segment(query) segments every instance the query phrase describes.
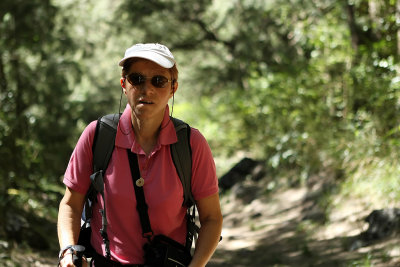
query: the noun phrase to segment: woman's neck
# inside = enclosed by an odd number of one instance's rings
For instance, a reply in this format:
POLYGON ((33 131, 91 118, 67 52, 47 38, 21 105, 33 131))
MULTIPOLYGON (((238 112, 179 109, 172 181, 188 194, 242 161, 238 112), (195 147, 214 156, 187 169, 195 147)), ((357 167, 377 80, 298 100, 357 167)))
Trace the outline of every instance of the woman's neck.
POLYGON ((151 153, 156 145, 160 130, 161 126, 162 120, 141 119, 132 114, 132 123, 133 129, 135 136, 136 141, 138 142, 147 156, 151 153))

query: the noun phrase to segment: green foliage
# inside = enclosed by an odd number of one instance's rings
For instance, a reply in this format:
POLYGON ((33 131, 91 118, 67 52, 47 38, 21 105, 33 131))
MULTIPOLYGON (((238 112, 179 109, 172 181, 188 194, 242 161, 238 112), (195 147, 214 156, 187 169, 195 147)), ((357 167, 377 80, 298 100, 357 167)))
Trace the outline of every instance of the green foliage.
POLYGON ((1 182, 0 189, 1 200, 0 207, 0 216, 7 219, 0 222, 0 236, 5 234, 4 230, 10 227, 9 215, 18 210, 23 209, 33 210, 37 208, 38 200, 44 205, 47 198, 54 198, 48 203, 55 205, 55 196, 49 189, 47 195, 42 199, 43 189, 41 182, 45 184, 58 182, 71 148, 66 141, 70 138, 74 125, 72 117, 67 111, 75 105, 67 101, 70 91, 67 78, 75 76, 79 71, 78 65, 68 59, 68 50, 66 46, 70 41, 69 37, 64 35, 55 24, 58 8, 48 1, 14 1, 1 3, 0 27, 1 31, 0 44, 0 79, 1 83, 0 98, 2 103, 0 111, 0 156, 1 160, 0 171, 1 182))
POLYGON ((357 267, 368 267, 373 266, 372 261, 372 255, 369 253, 368 253, 363 257, 365 258, 360 260, 349 262, 350 263, 346 266, 357 267))
MULTIPOLYGON (((298 180, 303 183, 311 174, 327 168, 342 171, 351 177, 346 185, 353 189, 360 185, 361 178, 366 176, 365 185, 378 188, 381 196, 398 194, 396 178, 400 131, 400 98, 398 20, 395 1, 316 1, 284 0, 210 1, 148 0, 144 1, 64 0, 1 1, 0 8, 0 176, 0 218, 5 218, 12 204, 44 216, 55 212, 45 212, 45 206, 52 206, 55 211, 62 191, 60 181, 72 150, 80 133, 87 124, 102 114, 118 111, 120 93, 118 61, 127 47, 137 42, 160 42, 170 47, 176 57, 180 71, 179 86, 173 113, 200 129, 209 141, 214 153, 224 164, 241 153, 264 159, 273 170, 287 169, 299 173, 298 180)), ((0 228, 5 229, 5 222, 0 221, 0 228)))

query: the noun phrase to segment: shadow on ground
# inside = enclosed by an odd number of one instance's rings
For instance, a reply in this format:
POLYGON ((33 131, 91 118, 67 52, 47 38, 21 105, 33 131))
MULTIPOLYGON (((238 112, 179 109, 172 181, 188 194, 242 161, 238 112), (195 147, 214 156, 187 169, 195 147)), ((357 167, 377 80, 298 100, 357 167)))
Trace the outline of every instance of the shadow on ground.
POLYGON ((400 258, 394 259, 387 255, 387 246, 395 247, 398 243, 398 239, 394 238, 376 244, 371 247, 358 251, 348 251, 349 244, 357 237, 342 237, 324 240, 309 240, 306 235, 298 234, 292 236, 292 233, 296 231, 296 225, 290 224, 276 229, 260 240, 256 246, 252 248, 244 248, 236 250, 232 250, 218 249, 210 263, 206 266, 214 267, 225 266, 252 266, 256 267, 260 266, 313 266, 317 267, 342 266, 400 266, 400 258))
MULTIPOLYGON (((262 266, 331 267, 360 266, 389 267, 400 266, 400 239, 398 233, 370 243, 354 246, 365 229, 365 217, 374 208, 370 206, 365 206, 365 202, 352 199, 346 201, 339 199, 336 204, 332 198, 332 208, 328 214, 319 208, 316 200, 325 192, 321 190, 312 190, 306 187, 284 189, 267 195, 252 188, 262 188, 262 184, 252 183, 247 186, 245 182, 240 184, 240 191, 233 186, 231 193, 221 196, 221 203, 224 217, 223 238, 210 262, 207 266, 212 267, 232 266, 236 267, 249 266, 257 267, 262 266), (251 190, 252 194, 247 194, 245 199, 235 192, 246 192, 246 186, 251 190)), ((326 188, 322 185, 320 189, 326 188)))

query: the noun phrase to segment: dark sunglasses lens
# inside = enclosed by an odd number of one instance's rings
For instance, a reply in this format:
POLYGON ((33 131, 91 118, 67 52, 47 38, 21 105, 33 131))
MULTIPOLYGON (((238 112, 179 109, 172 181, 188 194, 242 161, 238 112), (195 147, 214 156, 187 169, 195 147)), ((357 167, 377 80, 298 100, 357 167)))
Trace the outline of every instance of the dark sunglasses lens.
POLYGON ((145 77, 139 74, 134 73, 132 74, 131 74, 127 77, 129 82, 133 85, 135 85, 135 86, 143 84, 145 81, 145 77))
POLYGON ((158 75, 159 76, 154 76, 151 80, 152 85, 156 87, 161 88, 166 87, 164 86, 168 83, 168 79, 166 77, 158 75))

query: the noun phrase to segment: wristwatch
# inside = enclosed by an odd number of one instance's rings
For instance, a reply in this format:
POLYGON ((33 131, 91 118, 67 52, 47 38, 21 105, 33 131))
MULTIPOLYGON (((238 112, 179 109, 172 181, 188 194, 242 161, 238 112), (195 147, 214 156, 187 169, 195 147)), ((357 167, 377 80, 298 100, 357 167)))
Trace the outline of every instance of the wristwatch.
POLYGON ((74 245, 69 245, 60 250, 58 258, 61 260, 63 257, 66 251, 71 250, 72 250, 72 252, 74 251, 73 246, 74 245))
POLYGON ((59 255, 59 260, 61 260, 64 256, 67 251, 71 251, 72 254, 76 254, 76 255, 84 252, 85 251, 85 247, 80 245, 67 245, 67 246, 60 250, 59 255))

